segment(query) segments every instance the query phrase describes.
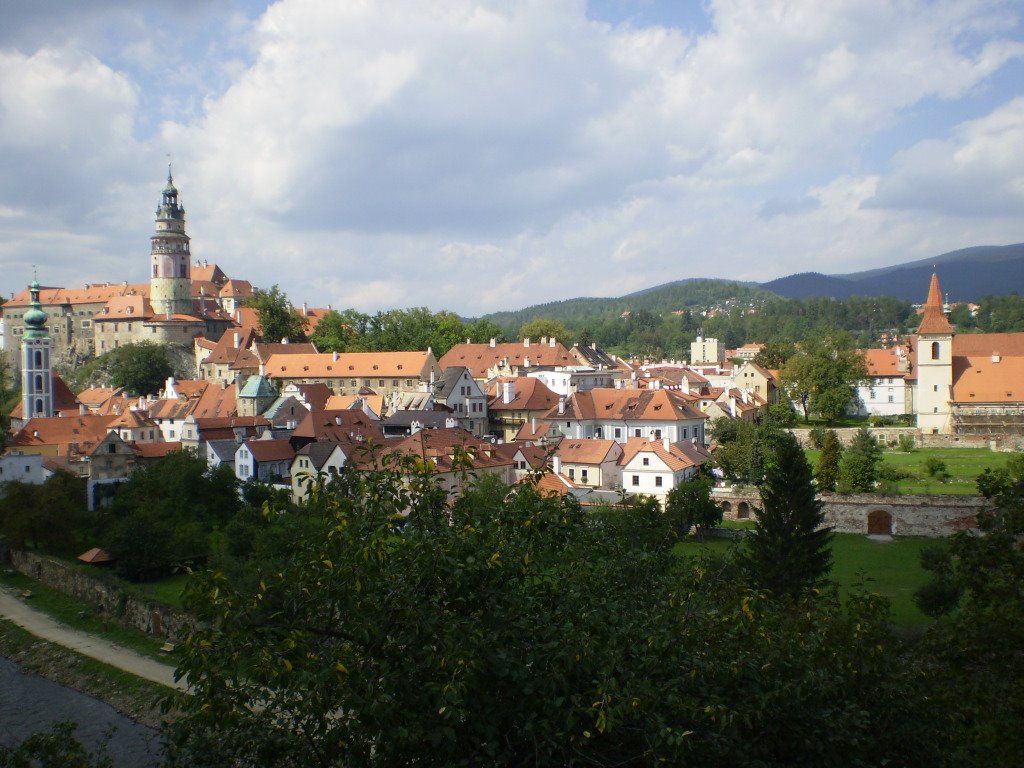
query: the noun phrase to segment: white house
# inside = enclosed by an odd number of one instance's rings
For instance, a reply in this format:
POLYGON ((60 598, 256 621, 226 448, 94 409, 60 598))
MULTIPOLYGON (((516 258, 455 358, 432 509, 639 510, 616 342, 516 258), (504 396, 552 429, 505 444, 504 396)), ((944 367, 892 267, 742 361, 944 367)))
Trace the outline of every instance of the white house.
POLYGON ((697 474, 701 465, 710 459, 710 453, 701 446, 690 443, 673 443, 666 438, 660 440, 631 440, 626 444, 621 458, 622 486, 625 491, 634 494, 646 494, 654 496, 664 505, 667 494, 680 483, 686 481, 697 474))
POLYGON ((293 500, 297 503, 301 503, 308 497, 311 487, 319 478, 323 478, 325 482, 337 476, 348 461, 348 457, 340 444, 326 441, 315 441, 300 448, 293 459, 290 470, 293 500))
POLYGON ((242 481, 254 479, 264 482, 272 482, 288 479, 295 452, 288 439, 247 439, 239 445, 235 453, 235 476, 242 481))
POLYGON ((660 389, 595 389, 588 392, 577 392, 569 398, 563 398, 543 416, 552 425, 551 430, 571 439, 610 439, 621 444, 632 438, 660 440, 666 438, 673 442, 694 440, 703 444, 705 440, 705 423, 708 417, 693 405, 699 398, 676 391, 660 389))

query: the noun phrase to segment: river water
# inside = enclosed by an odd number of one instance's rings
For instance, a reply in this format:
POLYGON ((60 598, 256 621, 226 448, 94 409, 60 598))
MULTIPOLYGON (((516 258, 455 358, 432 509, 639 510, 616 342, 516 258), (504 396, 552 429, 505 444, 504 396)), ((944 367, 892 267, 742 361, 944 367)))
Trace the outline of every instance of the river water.
POLYGON ((0 745, 11 746, 19 743, 27 736, 38 731, 48 731, 53 724, 64 719, 79 723, 75 738, 92 749, 99 745, 107 731, 113 726, 116 730, 107 744, 107 750, 116 768, 150 768, 159 764, 160 731, 134 722, 106 704, 62 685, 26 672, 10 660, 0 657, 0 745))

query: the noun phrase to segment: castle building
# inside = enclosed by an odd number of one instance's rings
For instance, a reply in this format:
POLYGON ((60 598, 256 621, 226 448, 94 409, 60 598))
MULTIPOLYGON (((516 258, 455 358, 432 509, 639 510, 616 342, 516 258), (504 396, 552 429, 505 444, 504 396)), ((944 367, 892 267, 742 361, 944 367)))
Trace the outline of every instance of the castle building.
POLYGON ((206 295, 205 285, 196 297, 191 272, 190 239, 186 232, 184 207, 180 203, 169 165, 168 175, 155 216, 155 230, 150 239, 150 281, 147 291, 112 298, 100 313, 93 318, 95 354, 101 354, 124 344, 144 342, 190 344, 199 335, 215 341, 234 323, 220 305, 217 295, 206 295))
POLYGON ((30 286, 31 306, 23 315, 24 330, 22 337, 21 369, 22 375, 22 413, 26 419, 36 417, 50 417, 54 415, 54 389, 52 367, 52 341, 47 330, 48 315, 42 308, 39 300, 40 288, 38 281, 34 279, 30 286))
MULTIPOLYGON (((90 283, 83 288, 39 287, 39 304, 48 315, 53 361, 72 366, 123 344, 144 341, 190 344, 198 333, 215 342, 234 323, 230 315, 244 299, 252 294, 252 287, 247 281, 230 279, 215 265, 192 263, 184 210, 169 168, 167 181, 157 208, 155 228, 150 240, 149 281, 144 283, 90 283)), ((24 289, 0 307, 0 342, 16 375, 22 359, 16 352, 27 329, 25 320, 32 307, 30 292, 24 289)))

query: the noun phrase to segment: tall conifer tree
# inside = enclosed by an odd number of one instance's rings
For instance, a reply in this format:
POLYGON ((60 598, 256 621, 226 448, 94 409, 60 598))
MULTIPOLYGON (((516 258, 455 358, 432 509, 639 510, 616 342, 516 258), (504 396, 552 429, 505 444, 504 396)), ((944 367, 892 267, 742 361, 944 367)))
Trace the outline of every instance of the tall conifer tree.
POLYGON ((760 487, 763 508, 749 543, 749 561, 754 577, 761 587, 779 596, 785 595, 794 596, 815 586, 828 574, 832 564, 831 531, 821 527, 824 519, 822 503, 817 499, 810 466, 802 449, 791 433, 779 432, 772 441, 772 449, 766 457, 766 471, 760 487))
POLYGON ((842 453, 842 447, 835 430, 827 430, 814 474, 817 485, 818 491, 834 491, 838 480, 840 461, 842 453))

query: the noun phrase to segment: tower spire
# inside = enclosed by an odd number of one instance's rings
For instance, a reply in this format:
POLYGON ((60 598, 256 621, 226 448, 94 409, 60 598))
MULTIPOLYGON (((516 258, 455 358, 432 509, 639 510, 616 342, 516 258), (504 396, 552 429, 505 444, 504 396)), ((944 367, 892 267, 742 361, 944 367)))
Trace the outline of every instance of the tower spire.
POLYGON ((941 288, 937 273, 933 272, 926 301, 923 307, 923 315, 918 334, 952 334, 952 327, 945 315, 941 288))

